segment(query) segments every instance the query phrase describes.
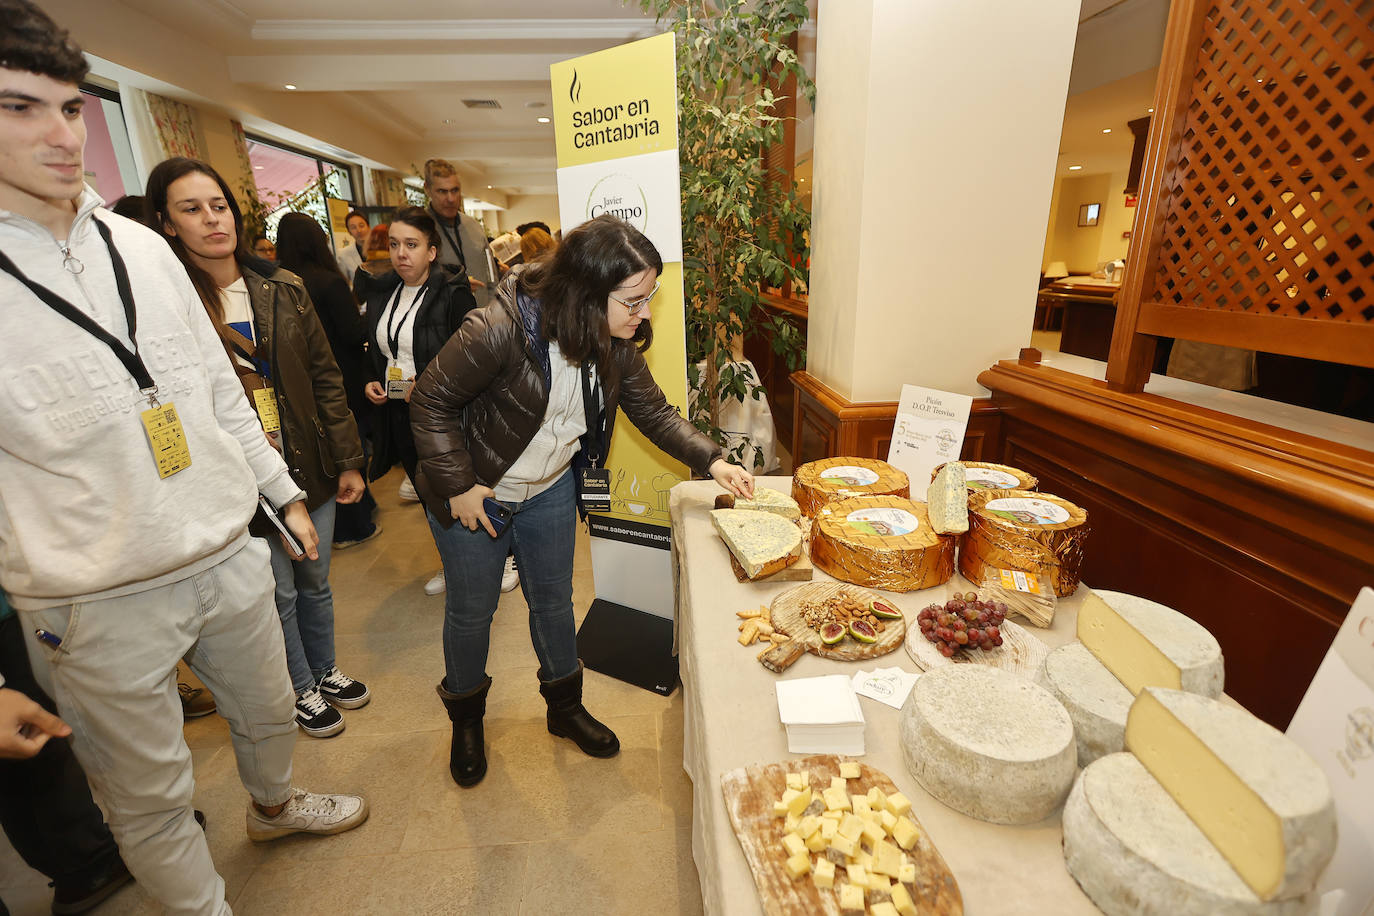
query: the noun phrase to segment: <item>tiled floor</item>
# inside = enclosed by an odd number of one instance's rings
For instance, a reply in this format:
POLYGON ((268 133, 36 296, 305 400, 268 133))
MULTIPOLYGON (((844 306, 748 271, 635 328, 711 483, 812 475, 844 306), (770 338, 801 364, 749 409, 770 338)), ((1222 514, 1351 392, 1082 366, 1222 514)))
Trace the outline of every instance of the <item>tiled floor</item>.
MULTIPOLYGON (((247 796, 238 780, 225 722, 218 715, 191 721, 185 731, 195 761, 196 805, 208 814, 210 847, 236 914, 331 914, 688 914, 701 912, 698 877, 691 857, 692 786, 682 769, 682 709, 680 693, 667 699, 588 671, 585 690, 587 707, 619 734, 622 752, 612 760, 593 760, 545 730, 523 598, 518 590, 503 597, 494 623, 489 673, 494 679, 486 721, 490 771, 479 787, 457 788, 447 774, 448 722, 433 689, 443 671, 440 638, 443 599, 425 597, 422 585, 438 568, 437 554, 418 506, 398 502, 396 473, 374 488, 384 535, 366 545, 336 554, 331 578, 336 600, 336 649, 341 668, 368 683, 375 699, 364 709, 345 712, 347 731, 327 741, 300 737, 295 755, 296 783, 313 789, 366 793, 373 809, 366 825, 334 838, 292 837, 259 847, 248 841, 243 828, 247 796)), ((0 894, 15 916, 47 914, 50 894, 42 877, 25 867, 0 835, 0 894)), ((144 914, 162 910, 133 885, 93 912, 101 914, 144 914)), ((593 598, 590 553, 581 529, 574 600, 580 615, 593 598)))

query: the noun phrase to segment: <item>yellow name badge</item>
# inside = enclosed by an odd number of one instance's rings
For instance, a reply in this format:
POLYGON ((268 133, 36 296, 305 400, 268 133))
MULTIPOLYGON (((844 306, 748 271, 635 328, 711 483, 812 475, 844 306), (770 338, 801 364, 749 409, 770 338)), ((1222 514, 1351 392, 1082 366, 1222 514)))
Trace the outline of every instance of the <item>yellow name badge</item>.
POLYGON ((389 366, 387 369, 387 381, 396 381, 403 380, 404 377, 401 368, 398 366, 389 366))
POLYGON ((165 479, 191 466, 191 459, 183 428, 173 404, 168 403, 155 408, 142 411, 141 417, 160 479, 165 479))
POLYGON ((274 433, 280 431, 280 421, 274 388, 270 387, 253 390, 255 406, 265 433, 274 433))

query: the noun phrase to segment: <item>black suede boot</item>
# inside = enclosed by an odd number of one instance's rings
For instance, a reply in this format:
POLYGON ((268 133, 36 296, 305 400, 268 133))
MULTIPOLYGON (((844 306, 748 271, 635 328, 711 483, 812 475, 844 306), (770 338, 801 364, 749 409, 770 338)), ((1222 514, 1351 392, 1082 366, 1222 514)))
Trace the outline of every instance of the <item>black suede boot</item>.
POLYGON ((453 779, 459 786, 468 787, 475 786, 484 778, 487 768, 484 745, 483 719, 485 712, 485 701, 492 682, 491 677, 486 677, 478 687, 468 693, 460 695, 449 692, 443 680, 435 687, 446 708, 453 726, 450 761, 450 771, 453 779))
POLYGON ((580 661, 578 671, 559 680, 544 682, 541 669, 539 690, 548 704, 547 727, 551 734, 573 740, 583 752, 593 757, 604 758, 615 756, 620 748, 619 741, 612 731, 589 714, 582 704, 583 670, 580 661))

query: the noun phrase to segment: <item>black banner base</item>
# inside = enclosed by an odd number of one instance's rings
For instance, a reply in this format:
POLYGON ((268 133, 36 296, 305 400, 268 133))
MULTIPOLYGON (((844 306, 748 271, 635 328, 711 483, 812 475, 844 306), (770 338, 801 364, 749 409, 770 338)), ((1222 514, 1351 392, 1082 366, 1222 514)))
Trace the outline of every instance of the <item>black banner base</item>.
POLYGON ((578 651, 585 667, 663 696, 671 696, 678 682, 678 658, 672 654, 673 621, 601 599, 595 599, 592 604, 577 635, 578 651))

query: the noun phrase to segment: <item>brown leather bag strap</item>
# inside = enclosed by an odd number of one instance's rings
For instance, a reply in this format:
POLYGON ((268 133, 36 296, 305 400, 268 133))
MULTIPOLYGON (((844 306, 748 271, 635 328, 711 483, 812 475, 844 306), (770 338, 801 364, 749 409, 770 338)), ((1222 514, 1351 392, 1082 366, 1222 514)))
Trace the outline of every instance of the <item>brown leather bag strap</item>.
POLYGON ((241 353, 244 357, 250 360, 255 359, 256 348, 253 342, 231 326, 224 324, 221 329, 221 336, 225 343, 241 353))

